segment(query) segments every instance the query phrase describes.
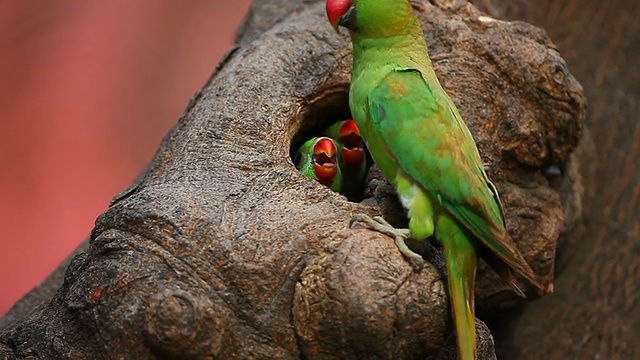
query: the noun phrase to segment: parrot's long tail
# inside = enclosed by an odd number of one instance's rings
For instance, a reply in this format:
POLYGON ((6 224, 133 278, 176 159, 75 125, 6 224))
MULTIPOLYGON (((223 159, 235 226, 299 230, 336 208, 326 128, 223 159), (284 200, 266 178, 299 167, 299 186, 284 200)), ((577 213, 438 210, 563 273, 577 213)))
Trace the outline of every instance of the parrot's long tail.
POLYGON ((442 214, 439 218, 436 227, 436 237, 443 246, 448 276, 448 287, 452 314, 455 324, 458 348, 461 360, 475 360, 476 352, 476 335, 474 309, 474 288, 477 260, 477 253, 469 239, 471 235, 464 229, 451 217, 447 214, 442 214))

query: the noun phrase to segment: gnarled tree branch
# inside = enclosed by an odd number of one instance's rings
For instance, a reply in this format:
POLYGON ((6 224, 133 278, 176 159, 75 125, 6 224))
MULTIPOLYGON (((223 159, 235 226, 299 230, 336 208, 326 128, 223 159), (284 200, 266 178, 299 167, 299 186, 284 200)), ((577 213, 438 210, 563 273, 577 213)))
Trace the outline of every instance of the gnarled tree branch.
MULTIPOLYGON (((331 122, 348 115, 347 94, 351 56, 346 36, 336 34, 325 20, 323 2, 279 1, 255 1, 238 36, 238 47, 227 56, 162 143, 152 163, 133 186, 116 197, 108 210, 98 218, 87 250, 76 255, 67 268, 63 282, 48 303, 9 313, 14 322, 4 324, 0 339, 0 353, 21 358, 26 356, 84 358, 114 357, 233 358, 328 358, 453 356, 448 306, 438 252, 428 259, 432 264, 416 274, 385 235, 363 229, 348 229, 348 221, 356 213, 382 214, 400 226, 405 219, 400 207, 381 187, 364 203, 353 203, 297 172, 290 159, 290 150, 331 122)), ((534 269, 550 287, 553 280, 555 246, 566 224, 563 207, 554 181, 575 182, 573 177, 550 180, 544 174, 549 167, 566 161, 577 144, 585 111, 585 98, 556 49, 543 31, 525 23, 500 21, 487 16, 464 1, 416 2, 438 76, 460 109, 475 137, 489 173, 499 188, 506 208, 508 230, 534 269)), ((511 306, 520 301, 496 275, 482 266, 478 273, 477 304, 481 310, 492 311, 511 306)), ((479 355, 485 359, 494 356, 491 335, 480 321, 479 355)), ((533 298, 539 295, 523 281, 521 285, 533 298)))

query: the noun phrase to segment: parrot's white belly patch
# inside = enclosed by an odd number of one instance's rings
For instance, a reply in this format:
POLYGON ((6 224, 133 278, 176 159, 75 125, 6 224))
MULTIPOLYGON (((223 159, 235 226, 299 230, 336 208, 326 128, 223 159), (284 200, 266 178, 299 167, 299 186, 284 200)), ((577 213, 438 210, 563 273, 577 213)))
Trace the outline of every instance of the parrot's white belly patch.
POLYGON ((417 184, 413 184, 410 189, 410 192, 407 194, 399 194, 399 198, 401 202, 401 203, 405 209, 410 210, 412 207, 413 202, 417 194, 420 189, 418 185, 417 184))

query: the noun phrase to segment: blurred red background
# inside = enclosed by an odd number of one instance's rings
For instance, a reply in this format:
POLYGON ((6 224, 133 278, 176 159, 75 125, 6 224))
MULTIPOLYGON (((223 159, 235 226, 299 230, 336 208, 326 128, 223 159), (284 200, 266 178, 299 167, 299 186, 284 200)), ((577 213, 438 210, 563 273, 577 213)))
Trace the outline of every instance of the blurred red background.
POLYGON ((0 3, 0 218, 2 236, 0 243, 0 317, 19 298, 47 276, 90 233, 96 217, 105 210, 111 197, 128 186, 154 153, 162 137, 177 120, 195 91, 206 81, 220 58, 232 42, 234 33, 251 0, 222 1, 210 0, 111 0, 107 1, 63 0, 45 2, 33 0, 5 0, 0 3))

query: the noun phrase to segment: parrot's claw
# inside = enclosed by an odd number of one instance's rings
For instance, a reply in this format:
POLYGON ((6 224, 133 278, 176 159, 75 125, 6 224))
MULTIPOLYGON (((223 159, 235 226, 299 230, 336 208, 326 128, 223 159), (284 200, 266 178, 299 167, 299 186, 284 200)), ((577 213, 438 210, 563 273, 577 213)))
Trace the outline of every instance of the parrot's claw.
MULTIPOLYGON (((405 241, 406 237, 402 237, 396 236, 395 241, 396 245, 400 251, 411 264, 415 272, 420 272, 424 265, 425 261, 422 256, 414 252, 407 246, 405 241)), ((404 230, 409 230, 407 229, 401 229, 404 230)))
MULTIPOLYGON (((392 228, 394 227, 388 223, 382 216, 374 216, 373 219, 374 220, 380 224, 386 227, 390 227, 392 228)), ((404 230, 402 229, 396 229, 394 228, 397 231, 404 230)), ((408 229, 403 229, 406 230, 408 235, 408 229)))
POLYGON ((396 229, 380 216, 371 217, 365 214, 355 214, 350 221, 349 228, 356 222, 362 223, 369 228, 394 238, 397 246, 400 251, 407 259, 411 264, 413 268, 416 272, 420 272, 425 262, 422 256, 414 252, 406 245, 405 240, 411 237, 409 229, 396 229))

